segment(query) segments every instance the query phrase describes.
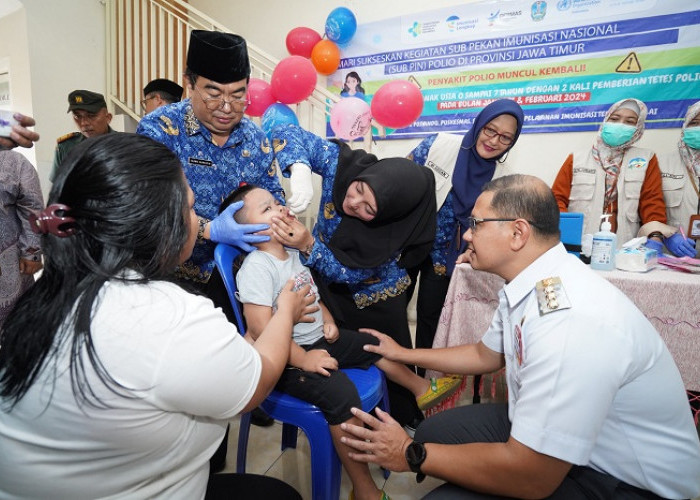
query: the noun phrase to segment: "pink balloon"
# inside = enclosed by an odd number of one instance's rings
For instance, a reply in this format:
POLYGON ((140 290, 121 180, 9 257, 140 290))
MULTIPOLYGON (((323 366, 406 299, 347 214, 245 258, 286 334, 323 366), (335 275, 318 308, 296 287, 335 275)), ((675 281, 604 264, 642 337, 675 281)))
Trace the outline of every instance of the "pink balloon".
POLYGON ((279 101, 285 104, 295 104, 301 102, 311 95, 316 85, 317 79, 317 73, 311 61, 303 57, 294 55, 281 60, 274 69, 271 79, 272 94, 279 101))
POLYGON ((246 114, 250 116, 258 117, 262 115, 268 107, 276 102, 276 100, 272 93, 271 87, 266 81, 256 78, 250 78, 247 89, 247 93, 250 103, 246 109, 246 114))
POLYGON ((343 98, 334 104, 331 110, 330 117, 330 126, 337 137, 348 140, 353 140, 363 137, 370 130, 372 116, 369 105, 362 99, 355 97, 343 98))
POLYGON ((286 45, 288 52, 292 55, 298 55, 306 58, 310 58, 313 47, 322 39, 321 35, 311 28, 303 27, 298 27, 291 30, 286 37, 286 45))
POLYGON ((372 115, 377 122, 386 127, 398 129, 406 127, 413 123, 422 113, 424 101, 419 88, 414 84, 405 80, 395 80, 386 83, 379 88, 372 98, 371 105, 371 109, 372 115))

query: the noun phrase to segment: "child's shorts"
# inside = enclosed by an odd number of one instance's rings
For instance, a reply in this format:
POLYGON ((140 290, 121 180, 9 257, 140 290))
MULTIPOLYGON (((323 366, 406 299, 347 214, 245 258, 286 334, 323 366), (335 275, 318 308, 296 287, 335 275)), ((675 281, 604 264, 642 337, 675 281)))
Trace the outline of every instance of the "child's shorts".
MULTIPOLYGON (((337 425, 350 419, 352 415, 349 408, 362 406, 355 384, 341 371, 330 371, 331 375, 327 377, 321 374, 303 371, 297 368, 287 367, 276 385, 276 389, 313 404, 319 407, 330 425, 337 425)), ((302 346, 305 350, 324 349, 328 351, 331 356, 337 359, 340 368, 367 368, 382 357, 377 354, 368 352, 363 349, 364 344, 378 344, 378 340, 370 334, 350 330, 340 329, 340 334, 336 342, 330 344, 323 338, 309 346, 302 346)))

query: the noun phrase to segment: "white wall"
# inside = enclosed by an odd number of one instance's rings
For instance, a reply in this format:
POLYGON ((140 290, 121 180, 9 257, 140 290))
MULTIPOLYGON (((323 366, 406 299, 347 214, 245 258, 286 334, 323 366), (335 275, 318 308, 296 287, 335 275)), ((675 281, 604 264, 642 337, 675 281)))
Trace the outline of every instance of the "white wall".
MULTIPOLYGON (((380 0, 343 0, 332 2, 321 0, 268 0, 258 3, 264 8, 254 9, 251 2, 222 2, 218 0, 191 0, 190 4, 245 38, 249 43, 258 47, 278 59, 288 56, 285 44, 286 35, 293 28, 303 26, 311 28, 323 35, 327 16, 335 7, 344 6, 352 11, 360 24, 417 12, 471 3, 478 0, 404 0, 400 2, 380 0)), ((567 155, 572 151, 588 148, 594 139, 595 132, 581 133, 523 134, 507 161, 516 171, 536 175, 551 184, 567 155)), ((648 130, 638 145, 661 152, 673 148, 678 139, 679 129, 648 130)), ((371 150, 380 157, 395 156, 405 156, 420 140, 382 140, 371 150)))
POLYGON ((20 92, 22 100, 17 100, 17 110, 33 115, 37 122, 36 130, 42 137, 36 145, 36 162, 44 194, 48 192, 51 184, 48 180, 57 138, 77 128, 68 112, 67 96, 74 89, 85 89, 105 93, 105 50, 104 7, 99 0, 22 0, 23 10, 0 19, 0 57, 9 56, 12 64, 11 73, 13 93, 20 92), (13 40, 7 45, 4 38, 6 25, 26 34, 25 39, 13 40), (21 58, 28 69, 16 78, 23 78, 18 85, 14 85, 15 74, 19 73, 15 61, 21 58))

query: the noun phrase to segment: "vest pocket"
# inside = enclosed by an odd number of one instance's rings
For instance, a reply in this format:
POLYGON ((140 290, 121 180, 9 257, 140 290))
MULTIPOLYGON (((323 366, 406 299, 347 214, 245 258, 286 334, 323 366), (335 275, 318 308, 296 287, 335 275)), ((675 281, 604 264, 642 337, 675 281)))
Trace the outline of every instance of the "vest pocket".
POLYGON ((676 208, 681 205, 683 198, 683 192, 685 177, 677 178, 664 177, 662 180, 662 189, 664 198, 667 208, 676 208))
POLYGON ((595 191, 595 175, 575 175, 572 180, 571 192, 569 197, 570 201, 589 201, 593 199, 595 191))

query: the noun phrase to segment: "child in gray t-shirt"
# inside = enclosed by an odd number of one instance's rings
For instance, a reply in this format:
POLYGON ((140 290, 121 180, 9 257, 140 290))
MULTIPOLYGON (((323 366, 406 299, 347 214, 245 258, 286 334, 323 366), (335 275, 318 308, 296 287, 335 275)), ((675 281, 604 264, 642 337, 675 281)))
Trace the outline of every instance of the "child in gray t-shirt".
MULTIPOLYGON (((278 382, 277 389, 318 406, 326 417, 337 452, 352 482, 356 497, 378 497, 381 493, 374 483, 366 464, 351 460, 348 455, 350 448, 341 442, 341 437, 346 435, 339 425, 345 422, 362 425, 349 409, 361 405, 355 386, 339 368, 366 368, 373 364, 384 371, 388 378, 413 392, 422 410, 432 407, 454 393, 461 383, 461 378, 449 377, 428 380, 420 377, 403 365, 364 350, 366 344, 378 344, 378 339, 369 333, 338 328, 328 309, 321 300, 317 300, 319 308, 312 323, 298 323, 294 325, 289 364, 278 382)), ((255 340, 270 319, 276 307, 276 298, 289 279, 295 280, 295 288, 311 283, 313 294, 319 294, 309 269, 301 263, 298 251, 285 248, 269 229, 270 241, 254 244, 259 249, 247 256, 236 276, 239 300, 242 304, 248 332, 255 340)), ((242 199, 244 203, 234 216, 238 223, 272 224, 274 218, 291 221, 296 218, 266 190, 252 185, 245 185, 235 190, 223 203, 221 209, 242 199)))

